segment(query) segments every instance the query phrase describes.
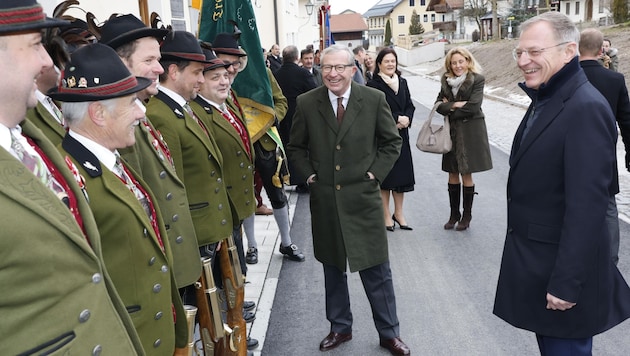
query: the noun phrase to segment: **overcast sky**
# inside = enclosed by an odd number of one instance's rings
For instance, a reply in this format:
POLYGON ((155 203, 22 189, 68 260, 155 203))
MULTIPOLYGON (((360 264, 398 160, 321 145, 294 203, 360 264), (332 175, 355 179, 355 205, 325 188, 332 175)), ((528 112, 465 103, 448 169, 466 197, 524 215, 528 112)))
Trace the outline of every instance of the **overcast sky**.
MULTIPOLYGON (((338 14, 347 9, 349 9, 361 14, 365 13, 368 10, 377 3, 380 1, 378 0, 328 0, 329 5, 331 5, 331 10, 332 14, 338 14)), ((393 0, 383 0, 385 2, 389 2, 393 0)))

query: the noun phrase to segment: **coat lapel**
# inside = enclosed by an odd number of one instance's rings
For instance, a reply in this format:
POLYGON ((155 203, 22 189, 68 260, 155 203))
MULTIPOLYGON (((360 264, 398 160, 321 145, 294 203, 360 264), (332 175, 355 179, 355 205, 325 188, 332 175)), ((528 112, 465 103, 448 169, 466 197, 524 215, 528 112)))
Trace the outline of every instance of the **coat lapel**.
POLYGON ((339 130, 337 138, 337 142, 341 141, 341 140, 350 129, 354 122, 359 118, 363 99, 362 93, 363 87, 353 82, 350 96, 344 116, 342 123, 339 128, 339 130))

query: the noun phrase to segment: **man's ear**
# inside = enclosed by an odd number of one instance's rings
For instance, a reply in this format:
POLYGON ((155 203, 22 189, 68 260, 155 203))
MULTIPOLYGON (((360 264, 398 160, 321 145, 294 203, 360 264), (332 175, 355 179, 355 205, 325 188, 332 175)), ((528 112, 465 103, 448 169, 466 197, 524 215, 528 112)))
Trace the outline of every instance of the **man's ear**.
POLYGON ((177 66, 178 65, 173 63, 168 66, 168 72, 167 72, 169 79, 174 80, 176 80, 178 77, 179 71, 179 67, 177 66))
POLYGON ((578 47, 577 43, 573 42, 571 42, 566 45, 564 52, 565 56, 564 61, 564 63, 569 63, 578 53, 578 47))
POLYGON ((99 101, 95 101, 90 103, 88 107, 88 115, 90 120, 98 127, 104 126, 105 122, 105 108, 99 101))

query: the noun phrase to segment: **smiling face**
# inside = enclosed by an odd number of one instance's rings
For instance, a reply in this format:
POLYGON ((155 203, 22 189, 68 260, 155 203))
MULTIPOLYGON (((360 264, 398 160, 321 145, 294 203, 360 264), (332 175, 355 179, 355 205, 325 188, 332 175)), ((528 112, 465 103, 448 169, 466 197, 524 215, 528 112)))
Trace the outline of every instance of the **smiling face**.
POLYGON ((304 68, 309 70, 313 67, 314 59, 314 54, 312 53, 306 53, 301 57, 302 63, 304 68))
POLYGON ((322 77, 324 85, 337 96, 342 96, 350 86, 352 81, 352 78, 357 69, 348 56, 348 53, 344 51, 336 51, 326 54, 322 59, 322 77), (343 72, 338 72, 334 67, 341 65, 345 66, 343 72), (327 66, 333 66, 329 72, 325 72, 327 66))
POLYGON ((454 75, 458 77, 467 73, 468 71, 469 66, 469 62, 465 57, 458 53, 456 53, 451 56, 450 65, 451 70, 454 75))
MULTIPOLYGON (((134 131, 140 120, 144 118, 144 113, 136 100, 137 94, 131 94, 120 98, 112 99, 114 104, 113 107, 109 107, 103 106, 103 120, 101 140, 101 144, 111 150, 124 148, 131 146, 135 143, 135 138, 134 131)), ((94 104, 102 105, 99 102, 94 104)))
POLYGON ((35 107, 37 103, 35 92, 37 88, 36 81, 45 68, 52 68, 53 64, 51 59, 42 45, 42 39, 40 31, 1 36, 0 39, 0 69, 3 85, 0 86, 0 106, 3 113, 0 118, 7 127, 14 127, 23 120, 27 107, 35 107))
POLYGON ((229 74, 230 82, 230 86, 234 81, 235 79, 238 74, 241 64, 240 59, 240 57, 236 55, 227 54, 223 53, 217 53, 217 57, 227 63, 233 64, 226 68, 229 74))
POLYGON ((391 77, 395 74, 397 67, 397 63, 396 58, 393 53, 389 53, 384 56, 381 62, 381 63, 378 64, 380 72, 390 77, 391 77))
POLYGON ((197 62, 191 61, 181 72, 175 64, 171 64, 169 67, 169 72, 173 79, 171 89, 183 97, 187 101, 193 100, 196 96, 204 82, 204 78, 203 74, 204 64, 197 62))
POLYGON ((225 68, 221 67, 206 71, 204 74, 205 81, 200 92, 203 97, 217 104, 221 104, 224 103, 228 96, 230 87, 230 80, 228 71, 225 68))
POLYGON ((518 50, 534 51, 535 55, 523 52, 517 60, 517 65, 522 72, 525 80, 525 84, 528 88, 537 89, 543 84, 548 82, 551 77, 564 67, 573 57, 575 53, 575 42, 570 42, 562 45, 562 41, 554 36, 554 31, 549 23, 541 21, 531 25, 521 34, 517 48, 518 50))
POLYGON ((136 40, 135 50, 128 59, 123 58, 123 61, 127 67, 134 76, 144 77, 152 80, 152 84, 137 96, 142 100, 147 98, 158 93, 157 87, 159 75, 163 73, 163 69, 159 62, 161 56, 159 43, 154 37, 146 37, 136 40))

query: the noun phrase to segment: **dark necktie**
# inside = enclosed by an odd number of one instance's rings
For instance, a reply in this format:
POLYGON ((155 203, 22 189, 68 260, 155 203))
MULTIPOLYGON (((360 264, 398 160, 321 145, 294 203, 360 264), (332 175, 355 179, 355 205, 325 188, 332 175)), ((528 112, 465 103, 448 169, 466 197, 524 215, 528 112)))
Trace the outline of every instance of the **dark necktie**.
POLYGON ((11 129, 11 147, 18 157, 21 162, 45 185, 61 198, 65 195, 65 189, 56 180, 52 175, 45 162, 38 154, 30 154, 13 131, 11 129))
POLYGON ((207 136, 209 137, 209 133, 205 125, 197 116, 192 109, 189 104, 185 103, 183 107, 187 112, 202 129, 206 135, 207 136))
POLYGON ((338 97, 337 100, 337 118, 338 124, 341 124, 343 117, 345 113, 345 109, 343 105, 343 97, 338 97))

